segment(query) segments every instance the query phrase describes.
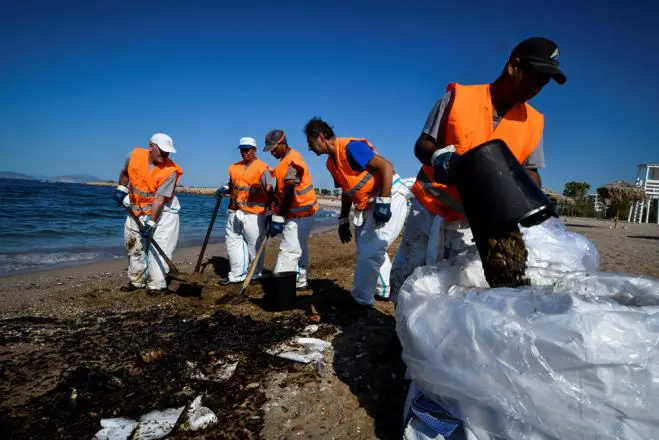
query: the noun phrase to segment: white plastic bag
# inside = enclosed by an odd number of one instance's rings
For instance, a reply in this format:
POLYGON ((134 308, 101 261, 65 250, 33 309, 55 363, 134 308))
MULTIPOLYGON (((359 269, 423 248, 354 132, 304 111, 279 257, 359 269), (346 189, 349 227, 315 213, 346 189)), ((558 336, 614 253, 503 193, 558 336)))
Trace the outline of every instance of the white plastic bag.
POLYGON ((482 273, 482 266, 476 255, 463 255, 435 266, 419 267, 402 287, 396 311, 398 334, 403 347, 403 358, 415 383, 423 393, 460 419, 479 440, 498 438, 523 439, 648 439, 659 437, 659 280, 632 275, 592 272, 600 257, 590 241, 555 225, 543 225, 523 231, 530 257, 527 274, 533 285, 528 287, 489 289, 482 273), (568 272, 570 266, 578 267, 579 271, 568 272))
POLYGON ((530 228, 521 228, 522 234, 529 253, 527 263, 529 267, 541 267, 546 268, 551 267, 555 271, 594 271, 599 270, 600 262, 600 255, 593 243, 581 234, 569 231, 559 219, 551 218, 541 224, 530 228))

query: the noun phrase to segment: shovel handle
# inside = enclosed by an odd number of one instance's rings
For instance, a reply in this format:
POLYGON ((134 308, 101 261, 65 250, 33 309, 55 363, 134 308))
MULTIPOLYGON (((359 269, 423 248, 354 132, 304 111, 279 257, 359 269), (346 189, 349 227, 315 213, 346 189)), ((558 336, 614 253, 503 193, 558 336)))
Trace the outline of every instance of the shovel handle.
POLYGON ((211 219, 204 241, 201 248, 199 257, 195 266, 194 273, 199 273, 204 254, 212 231, 216 217, 222 202, 223 197, 219 197, 217 201, 211 219))
POLYGON ((239 293, 241 296, 244 291, 249 284, 252 278, 259 259, 265 248, 269 237, 267 232, 266 235, 261 245, 258 250, 256 255, 253 261, 247 276, 243 282, 241 289, 239 293))
MULTIPOLYGON (((180 272, 176 266, 152 237, 148 235, 147 239, 150 243, 157 251, 161 256, 165 262, 169 267, 171 272, 177 273, 180 272)), ((130 207, 126 207, 130 217, 136 222, 140 231, 143 229, 143 225, 139 219, 135 214, 130 207)))

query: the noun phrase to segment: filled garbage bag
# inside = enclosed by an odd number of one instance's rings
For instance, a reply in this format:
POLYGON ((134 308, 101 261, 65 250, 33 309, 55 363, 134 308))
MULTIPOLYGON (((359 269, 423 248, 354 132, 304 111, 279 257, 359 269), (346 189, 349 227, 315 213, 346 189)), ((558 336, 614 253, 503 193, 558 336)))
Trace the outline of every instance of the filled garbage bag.
POLYGON ((396 311, 397 331, 403 347, 403 357, 415 386, 425 395, 463 423, 479 439, 659 439, 659 280, 634 275, 596 272, 600 255, 586 238, 567 231, 553 220, 524 231, 529 257, 527 273, 532 285, 516 288, 488 289, 477 254, 465 254, 437 265, 418 268, 408 279, 401 290, 396 311))

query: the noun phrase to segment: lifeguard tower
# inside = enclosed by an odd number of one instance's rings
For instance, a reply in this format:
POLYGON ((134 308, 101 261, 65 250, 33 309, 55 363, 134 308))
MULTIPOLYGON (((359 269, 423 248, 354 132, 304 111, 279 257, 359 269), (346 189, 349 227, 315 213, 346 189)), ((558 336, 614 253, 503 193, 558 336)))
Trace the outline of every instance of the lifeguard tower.
POLYGON ((647 200, 633 203, 629 212, 628 221, 638 223, 648 223, 651 206, 653 200, 657 200, 657 224, 659 224, 659 164, 639 164, 636 180, 636 185, 642 187, 647 197, 647 200))

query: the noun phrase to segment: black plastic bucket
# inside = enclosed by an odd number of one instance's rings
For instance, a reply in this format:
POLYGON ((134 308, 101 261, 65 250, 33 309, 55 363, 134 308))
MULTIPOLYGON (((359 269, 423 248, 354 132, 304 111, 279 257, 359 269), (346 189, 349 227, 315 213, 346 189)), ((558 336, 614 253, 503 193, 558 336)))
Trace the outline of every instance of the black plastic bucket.
POLYGON ((503 141, 497 139, 485 143, 469 151, 450 164, 450 180, 456 187, 460 195, 466 216, 475 236, 486 236, 519 223, 526 227, 536 225, 553 216, 557 217, 552 203, 526 172, 503 141))
POLYGON ((273 311, 280 311, 289 310, 295 307, 296 293, 296 286, 297 272, 283 272, 260 276, 260 281, 264 294, 264 308, 273 311))

